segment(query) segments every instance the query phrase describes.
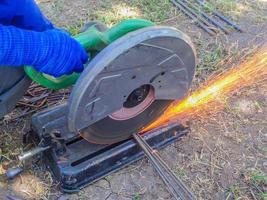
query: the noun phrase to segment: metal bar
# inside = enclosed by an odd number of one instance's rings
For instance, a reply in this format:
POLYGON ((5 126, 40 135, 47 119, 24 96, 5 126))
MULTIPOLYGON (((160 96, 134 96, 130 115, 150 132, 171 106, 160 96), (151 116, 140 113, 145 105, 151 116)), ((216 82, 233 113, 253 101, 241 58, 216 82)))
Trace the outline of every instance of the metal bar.
POLYGON ((172 171, 168 166, 162 159, 158 153, 154 151, 144 139, 138 134, 133 134, 133 137, 149 159, 156 170, 160 176, 175 199, 180 200, 196 200, 196 198, 194 195, 185 185, 172 171))
POLYGON ((205 18, 214 25, 219 28, 227 34, 229 34, 230 33, 227 28, 226 28, 221 24, 215 20, 213 19, 208 15, 199 9, 190 2, 188 1, 186 1, 182 0, 189 5, 191 7, 198 12, 205 18))
POLYGON ((170 0, 173 4, 175 6, 180 10, 186 15, 192 19, 193 21, 194 19, 194 23, 208 33, 213 36, 216 34, 208 28, 205 24, 198 20, 198 18, 194 15, 192 14, 181 6, 181 5, 174 0, 170 0))
POLYGON ((47 146, 45 147, 37 147, 31 150, 20 155, 18 156, 20 157, 18 157, 20 161, 24 161, 30 158, 43 152, 51 148, 51 146, 47 146))
POLYGON ((223 21, 225 22, 240 32, 244 32, 240 27, 228 19, 220 13, 216 11, 213 11, 213 14, 218 17, 223 21))
POLYGON ((205 8, 206 8, 212 12, 212 14, 216 16, 226 23, 234 28, 240 32, 244 32, 237 24, 230 20, 222 14, 217 11, 210 6, 209 3, 208 3, 204 1, 199 0, 195 0, 196 2, 205 8))
POLYGON ((216 27, 209 23, 210 22, 205 19, 205 17, 204 19, 202 15, 199 15, 199 13, 196 13, 196 11, 189 7, 181 0, 174 0, 179 4, 185 9, 192 14, 200 21, 203 22, 206 26, 207 24, 207 28, 208 28, 216 33, 218 32, 218 29, 216 27))

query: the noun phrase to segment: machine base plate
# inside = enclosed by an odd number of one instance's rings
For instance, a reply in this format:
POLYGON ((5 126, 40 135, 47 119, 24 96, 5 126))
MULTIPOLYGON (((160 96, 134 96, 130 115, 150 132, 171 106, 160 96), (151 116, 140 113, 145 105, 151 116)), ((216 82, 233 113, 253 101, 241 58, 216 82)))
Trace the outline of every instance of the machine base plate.
MULTIPOLYGON (((85 140, 79 137, 76 137, 69 141, 65 145, 66 148, 63 154, 53 149, 52 149, 44 153, 44 159, 48 167, 52 172, 55 179, 60 182, 61 191, 68 193, 77 192, 84 187, 110 174, 123 168, 144 157, 144 154, 133 139, 129 139, 122 142, 111 145, 102 145, 89 143, 85 140)), ((183 126, 179 124, 174 124, 162 127, 153 132, 147 133, 144 136, 146 140, 153 148, 158 149, 165 147, 176 141, 189 132, 189 128, 183 126)))

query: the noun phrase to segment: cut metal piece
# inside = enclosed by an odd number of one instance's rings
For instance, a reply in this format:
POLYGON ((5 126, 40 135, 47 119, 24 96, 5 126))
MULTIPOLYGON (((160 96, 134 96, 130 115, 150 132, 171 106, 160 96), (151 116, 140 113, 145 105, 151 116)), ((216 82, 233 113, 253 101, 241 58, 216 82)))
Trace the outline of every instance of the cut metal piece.
POLYGON ((129 137, 133 132, 137 132, 142 128, 158 117, 166 108, 170 104, 171 100, 183 98, 187 94, 194 75, 196 61, 194 48, 189 38, 181 32, 175 29, 164 27, 151 27, 139 30, 126 35, 114 42, 98 54, 84 71, 73 89, 68 105, 68 124, 70 132, 80 132, 83 137, 92 142, 101 143, 113 143, 129 137), (154 91, 154 96, 155 100, 148 105, 142 112, 137 114, 126 120, 120 120, 114 119, 119 110, 125 108, 132 93, 142 86, 150 85, 154 91))

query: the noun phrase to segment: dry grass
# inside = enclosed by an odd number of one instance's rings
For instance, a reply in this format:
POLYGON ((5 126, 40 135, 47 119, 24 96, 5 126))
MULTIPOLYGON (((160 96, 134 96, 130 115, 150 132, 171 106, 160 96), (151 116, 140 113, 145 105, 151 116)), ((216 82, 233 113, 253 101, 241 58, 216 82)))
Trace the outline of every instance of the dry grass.
MULTIPOLYGON (((262 137, 262 131, 266 129, 266 120, 264 121, 264 117, 266 118, 266 109, 257 105, 261 102, 266 108, 266 102, 260 101, 264 96, 258 93, 258 87, 252 87, 240 92, 231 98, 228 103, 228 107, 220 112, 215 114, 211 113, 207 115, 200 116, 192 122, 192 132, 195 142, 193 151, 186 168, 184 170, 190 172, 189 182, 193 182, 192 186, 198 194, 200 199, 209 199, 213 198, 217 195, 225 199, 251 199, 254 195, 258 200, 264 193, 266 185, 263 181, 259 182, 254 186, 252 182, 253 171, 261 171, 261 179, 267 175, 263 173, 264 169, 263 163, 266 156, 266 151, 264 154, 264 142, 257 140, 262 137)), ((183 147, 186 149, 189 147, 183 147)))
POLYGON ((238 21, 248 13, 250 13, 249 17, 253 22, 257 23, 261 23, 265 22, 267 16, 266 15, 266 7, 265 9, 266 2, 257 0, 249 1, 228 0, 227 0, 215 0, 211 2, 211 4, 213 8, 218 10, 223 13, 235 20, 239 20, 238 21))
POLYGON ((45 183, 34 175, 28 174, 24 174, 22 175, 21 175, 13 182, 11 186, 10 186, 12 191, 18 196, 20 196, 26 199, 32 200, 39 199, 46 199, 43 197, 47 196, 48 193, 50 189, 50 185, 45 184, 45 183))

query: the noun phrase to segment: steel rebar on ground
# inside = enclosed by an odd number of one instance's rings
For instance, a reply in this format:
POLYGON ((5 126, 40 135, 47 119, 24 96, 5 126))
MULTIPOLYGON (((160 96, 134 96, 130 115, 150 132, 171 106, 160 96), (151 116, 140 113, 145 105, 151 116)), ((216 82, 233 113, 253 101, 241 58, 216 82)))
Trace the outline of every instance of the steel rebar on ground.
POLYGON ((215 8, 211 8, 207 2, 203 0, 195 0, 198 4, 205 8, 206 8, 210 11, 211 11, 214 16, 216 16, 226 23, 240 32, 244 32, 238 25, 230 20, 222 14, 214 9, 215 8))
POLYGON ((194 20, 194 23, 202 29, 208 33, 213 36, 215 35, 215 32, 208 28, 203 22, 199 20, 196 14, 192 14, 191 12, 186 9, 180 4, 175 0, 170 0, 173 4, 176 7, 193 20, 194 20))
POLYGON ((204 0, 195 0, 196 3, 202 7, 202 8, 207 10, 213 15, 211 16, 201 9, 201 8, 196 6, 193 2, 185 0, 170 0, 172 4, 180 10, 186 15, 193 20, 195 24, 211 35, 215 35, 219 30, 223 31, 225 34, 229 34, 230 32, 228 28, 224 26, 225 25, 219 22, 224 22, 234 28, 240 32, 244 32, 243 31, 240 27, 223 15, 215 10, 209 3, 204 0), (216 19, 213 18, 212 16, 216 17, 216 19))
POLYGON ((158 153, 154 151, 141 135, 137 133, 138 134, 133 134, 133 137, 149 159, 156 170, 166 185, 168 189, 175 199, 180 200, 196 200, 196 198, 192 192, 190 190, 182 181, 182 180, 177 177, 169 167, 162 159, 158 153))
POLYGON ((230 33, 228 29, 220 23, 212 18, 204 12, 199 9, 194 5, 191 2, 183 0, 184 4, 185 3, 197 12, 211 23, 215 26, 219 28, 224 32, 227 34, 229 34, 230 33))

